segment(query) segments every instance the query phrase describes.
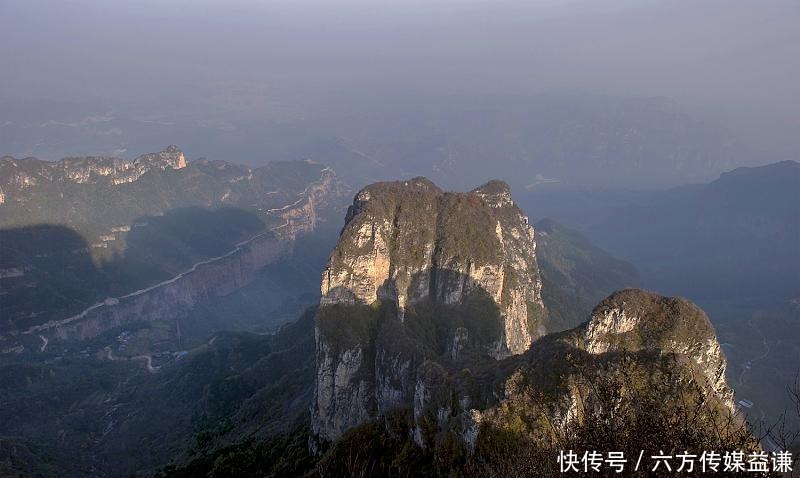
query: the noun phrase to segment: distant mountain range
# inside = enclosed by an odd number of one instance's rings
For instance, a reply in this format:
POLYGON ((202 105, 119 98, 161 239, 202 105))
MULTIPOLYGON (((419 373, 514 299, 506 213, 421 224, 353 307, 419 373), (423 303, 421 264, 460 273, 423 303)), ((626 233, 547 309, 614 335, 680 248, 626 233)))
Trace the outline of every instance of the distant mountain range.
POLYGON ((705 309, 715 326, 729 358, 736 366, 731 368, 733 387, 754 405, 749 413, 755 422, 773 423, 790 403, 784 390, 794 382, 800 361, 800 342, 785 338, 800 336, 800 167, 796 161, 785 161, 759 167, 744 167, 725 173, 713 181, 658 191, 623 191, 594 188, 579 189, 547 187, 517 195, 523 207, 539 211, 581 231, 597 245, 636 266, 644 287, 693 299, 705 309))
POLYGON ((611 209, 604 215, 598 217, 584 229, 598 244, 615 254, 630 260, 640 268, 646 284, 671 292, 698 298, 716 298, 725 296, 800 297, 800 163, 792 160, 759 167, 743 167, 723 174, 715 181, 644 195, 625 205, 611 209))
POLYGON ((753 150, 721 125, 695 118, 666 98, 616 97, 571 93, 516 97, 419 97, 415 95, 361 98, 357 104, 328 104, 315 114, 284 122, 248 118, 217 112, 203 114, 193 110, 144 116, 128 105, 14 104, 0 110, 0 142, 9 154, 57 157, 83 150, 122 155, 178 140, 185 148, 211 157, 258 165, 270 159, 312 159, 331 166, 354 186, 401 177, 426 176, 448 188, 465 188, 491 177, 506 178, 516 190, 548 184, 641 188, 670 186, 710 180, 722 172, 740 166, 763 164, 785 159, 775 152, 753 150))
MULTIPOLYGON (((717 125, 697 120, 668 100, 661 98, 627 98, 572 94, 552 94, 521 98, 496 98, 471 100, 460 98, 438 99, 427 102, 413 100, 370 104, 347 118, 329 126, 339 147, 351 151, 351 163, 377 176, 424 175, 451 187, 463 187, 488 176, 508 178, 518 192, 523 187, 534 188, 544 183, 578 186, 645 188, 675 185, 708 180, 736 166, 767 162, 778 155, 755 151, 741 143, 732 133, 717 125)), ((349 175, 349 169, 337 163, 337 170, 349 175)))
MULTIPOLYGON (((273 163, 258 169, 220 161, 187 160, 173 147, 132 161, 93 157, 54 163, 4 158, 1 183, 7 193, 1 206, 0 302, 4 309, 0 353, 0 423, 0 472, 80 476, 159 472, 166 477, 232 473, 289 476, 319 469, 338 476, 367 458, 377 470, 421 469, 433 474, 456 468, 479 475, 541 459, 548 463, 558 441, 588 448, 615 431, 618 446, 642 446, 640 441, 716 439, 715 420, 735 408, 728 384, 748 390, 739 367, 761 343, 732 341, 730 324, 721 324, 725 345, 701 309, 690 302, 626 287, 652 286, 658 267, 706 266, 709 274, 727 274, 719 255, 701 253, 716 244, 728 255, 749 246, 793 287, 791 241, 795 234, 797 163, 738 169, 711 183, 636 195, 637 204, 614 197, 614 207, 582 224, 585 234, 548 218, 531 225, 505 182, 492 181, 467 193, 447 193, 425 178, 374 184, 359 191, 345 217, 342 205, 348 191, 329 167, 306 161, 273 163), (678 399, 694 399, 707 396, 703 417, 690 425, 691 435, 652 433, 686 411, 678 399), (603 403, 623 385, 628 394, 616 419, 602 415, 603 403), (602 240, 628 263, 595 246, 593 231, 607 231, 602 240), (578 401, 583 408, 583 422, 569 412, 578 401), (724 351, 738 361, 727 375, 724 351), (764 247, 784 256, 783 270, 764 247), (562 435, 551 435, 547 423, 557 423, 562 435), (342 215, 346 224, 336 240, 342 215)), ((720 297, 729 300, 732 284, 751 279, 719 277, 720 297)), ((789 358, 794 352, 765 334, 762 342, 789 358)), ((738 447, 754 446, 749 434, 732 425, 738 447)), ((763 396, 748 394, 762 407, 769 406, 763 396)), ((536 196, 522 188, 526 204, 536 196)), ((744 258, 739 270, 754 266, 744 258)))
POLYGON ((240 208, 258 216, 260 220, 280 224, 282 207, 297 201, 309 184, 333 173, 322 165, 306 161, 273 162, 258 168, 223 161, 195 160, 187 162, 182 151, 173 145, 161 152, 142 155, 130 162, 111 157, 74 157, 52 162, 31 158, 17 159, 7 156, 0 158, 0 190, 3 199, 0 217, 0 228, 45 224, 60 224, 69 226, 93 240, 100 236, 126 231, 112 230, 135 226, 138 219, 148 216, 159 216, 170 210, 193 207, 217 208, 222 207, 240 208))

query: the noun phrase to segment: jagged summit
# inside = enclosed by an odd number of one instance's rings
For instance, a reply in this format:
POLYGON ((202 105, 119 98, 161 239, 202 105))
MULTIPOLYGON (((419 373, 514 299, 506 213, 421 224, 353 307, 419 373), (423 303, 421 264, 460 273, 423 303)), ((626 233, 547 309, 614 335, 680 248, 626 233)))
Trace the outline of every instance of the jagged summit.
POLYGON ((472 191, 488 194, 511 194, 511 189, 507 182, 497 179, 492 179, 472 191))
POLYGON ((632 288, 615 292, 598 304, 593 311, 589 327, 594 327, 606 317, 616 317, 616 326, 613 331, 617 335, 634 328, 638 330, 640 335, 635 343, 618 343, 617 347, 623 347, 627 349, 664 347, 669 344, 682 343, 688 340, 713 340, 715 335, 713 328, 706 314, 697 306, 687 299, 676 297, 665 297, 653 292, 632 288), (619 326, 624 322, 623 317, 627 317, 627 325, 619 326))
POLYGON ((590 320, 582 329, 584 333, 579 345, 591 353, 657 351, 662 354, 667 353, 681 355, 691 360, 700 370, 718 398, 733 412, 734 408, 731 391, 725 382, 726 363, 712 325, 706 314, 696 305, 687 299, 676 297, 667 297, 639 289, 626 289, 614 293, 599 303, 593 312, 590 320))
POLYGON ((513 206, 513 201, 511 198, 511 188, 506 182, 499 180, 492 180, 473 190, 472 193, 479 195, 483 199, 492 207, 498 207, 513 206))
POLYGON ((536 261, 534 231, 521 211, 512 204, 509 185, 500 181, 492 181, 468 193, 444 192, 429 180, 420 177, 405 181, 377 183, 366 187, 357 194, 348 212, 345 227, 323 275, 321 305, 345 304, 371 304, 381 300, 393 303, 402 317, 407 307, 426 299, 449 305, 461 303, 471 293, 479 290, 491 297, 506 319, 504 340, 496 354, 521 353, 530 345, 532 339, 541 334, 541 285, 536 261), (496 208, 509 207, 508 213, 499 213, 496 208))
POLYGON ((706 427, 716 423, 715 413, 733 413, 733 395, 725 381, 725 360, 707 316, 694 303, 637 289, 618 290, 600 302, 582 324, 568 331, 546 335, 534 230, 512 199, 509 186, 501 181, 491 181, 467 193, 445 192, 423 177, 405 181, 372 184, 357 194, 348 212, 346 224, 322 278, 322 296, 315 320, 316 352, 316 379, 312 415, 312 442, 337 440, 343 433, 366 422, 395 413, 405 413, 411 439, 422 448, 436 449, 442 437, 455 435, 471 451, 480 440, 492 440, 495 432, 512 432, 523 439, 548 446, 549 423, 565 429, 582 426, 581 418, 596 413, 584 407, 607 408, 602 395, 583 401, 597 392, 595 385, 622 387, 631 394, 619 405, 635 414, 638 401, 645 400, 657 419, 674 415, 685 397, 709 396, 706 427), (587 376, 598 380, 587 384, 587 376))
POLYGON ((544 331, 544 308, 541 297, 541 284, 535 253, 535 233, 522 212, 511 202, 508 185, 496 180, 467 193, 445 192, 423 177, 404 181, 377 183, 360 190, 349 210, 345 226, 322 278, 320 307, 317 317, 317 391, 314 412, 314 428, 319 435, 329 440, 362 421, 413 400, 417 368, 428 360, 446 363, 459 363, 471 360, 493 360, 525 352, 544 331))
POLYGON ((176 145, 170 145, 163 152, 145 154, 138 157, 132 162, 135 164, 148 164, 154 167, 180 169, 186 167, 186 160, 183 152, 176 145))
POLYGON ((111 156, 91 156, 67 157, 55 162, 41 160, 34 158, 17 159, 7 156, 0 158, 0 189, 12 198, 29 188, 51 182, 70 182, 82 184, 89 183, 107 182, 114 185, 133 182, 151 170, 181 169, 186 167, 187 163, 183 152, 177 146, 171 145, 161 152, 143 154, 131 161, 111 156))

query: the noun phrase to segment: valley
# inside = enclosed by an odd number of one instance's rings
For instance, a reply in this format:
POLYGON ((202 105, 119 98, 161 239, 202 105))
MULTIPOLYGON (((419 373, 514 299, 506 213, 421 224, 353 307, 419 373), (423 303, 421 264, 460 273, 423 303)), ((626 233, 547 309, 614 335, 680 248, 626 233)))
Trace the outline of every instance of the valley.
POLYGON ((525 478, 562 476, 800 476, 800 72, 800 9, 797 0, 610 0, 194 1, 0 0, 0 470, 0 478, 525 478))
MULTIPOLYGON (((341 187, 330 168, 299 162, 284 173, 279 170, 285 166, 268 167, 248 175, 265 178, 242 189, 240 176, 223 175, 226 191, 206 204, 220 209, 205 211, 199 208, 156 211, 145 219, 131 220, 132 224, 148 224, 132 230, 128 228, 114 247, 119 247, 109 262, 103 256, 86 258, 87 252, 67 246, 70 250, 37 249, 23 239, 27 236, 24 228, 3 230, 3 261, 9 270, 26 271, 21 275, 3 279, 5 322, 7 328, 0 338, 6 350, 31 341, 30 336, 47 335, 49 339, 87 338, 134 320, 145 322, 170 317, 175 321, 199 302, 215 296, 227 295, 252 281, 256 272, 288 253, 297 235, 312 231, 328 210, 335 210, 341 187), (51 276, 76 269, 91 270, 89 275, 77 271, 80 280, 98 284, 94 294, 106 292, 100 299, 66 317, 57 317, 66 309, 74 308, 89 297, 70 296, 74 284, 68 275, 60 284, 51 276), (53 303, 53 309, 40 310, 26 317, 14 313, 15 301, 35 300, 36 292, 54 294, 63 298, 53 303), (296 182, 296 192, 265 191, 270 181, 283 181, 272 175, 271 169, 282 175, 299 173, 307 178, 296 182), (262 195, 254 205, 238 210, 228 210, 235 200, 249 202, 259 189, 262 195), (30 289, 31 280, 45 281, 57 290, 30 289), (231 196, 231 184, 243 191, 231 196), (147 229, 149 235, 142 236, 137 229, 147 229), (158 260, 167 255, 171 256, 167 262, 158 260), (142 272, 132 276, 128 269, 142 272), (281 197, 291 201, 281 204, 281 197), (59 271, 52 266, 60 263, 59 271)), ((18 196, 7 196, 5 223, 13 218, 15 209, 30 208, 30 200, 43 201, 41 197, 22 188, 18 196)), ((97 220, 86 221, 66 215, 66 223, 57 227, 73 227, 78 230, 96 228, 97 220)), ((206 165, 181 161, 176 162, 185 178, 178 181, 196 181, 197 174, 190 169, 206 165)), ((141 201, 137 200, 127 209, 121 204, 121 217, 113 220, 117 223, 133 216, 141 201)), ((65 187, 62 180, 55 179, 52 183, 30 186, 35 189, 65 187)), ((147 174, 119 186, 135 185, 141 181, 155 181, 147 174)), ((218 163, 214 170, 231 169, 224 163, 218 163)), ((175 147, 164 154, 182 155, 175 147)), ((187 196, 182 202, 190 201, 205 200, 187 196)), ((53 203, 46 210, 57 208, 53 203)), ((284 187, 294 184, 287 180, 284 187)), ((37 221, 35 215, 27 221, 37 221)), ((110 190, 120 187, 112 184, 110 190)))
MULTIPOLYGON (((775 309, 772 301, 753 302, 748 309, 712 294, 697 299, 712 321, 690 303, 629 288, 654 285, 655 271, 637 255, 635 242, 609 248, 630 259, 624 261, 593 243, 596 236, 607 245, 623 240, 604 237, 598 221, 574 229, 550 218, 532 222, 519 208, 507 184, 495 180, 467 193, 447 193, 423 177, 362 188, 345 216, 343 205, 348 189, 329 167, 302 162, 281 167, 281 175, 298 168, 307 171, 291 195, 258 186, 259 196, 245 188, 237 204, 223 187, 213 201, 130 219, 131 228, 117 228, 118 239, 82 268, 110 282, 95 302, 76 297, 69 302, 83 307, 49 320, 19 316, 2 336, 0 400, 15 412, 0 415, 6 425, 0 440, 0 454, 16 470, 28 469, 51 476, 134 473, 186 476, 210 466, 226 474, 238 459, 246 469, 296 474, 317 465, 341 471, 343 447, 363 447, 362 435, 374 441, 399 432, 413 438, 391 446, 409 447, 423 463, 441 454, 451 439, 492 463, 496 436, 514 416, 517 397, 498 402, 497 396, 533 396, 562 386, 541 375, 541 369, 558 368, 579 383, 583 367, 596 367, 613 384, 619 374, 653 366, 646 356, 666 345, 631 339, 617 317, 652 317, 640 322, 689 320, 686 326, 668 326, 669 343, 693 340, 687 330, 711 330, 719 339, 707 350, 704 340, 674 351, 699 350, 720 366, 704 374, 723 411, 740 409, 756 428, 769 427, 787 402, 777 389, 791 380, 787 358, 797 354, 791 308, 775 309), (634 357, 634 370, 625 362, 594 363, 593 355, 611 350, 634 357), (606 343, 583 342, 588 326, 623 335, 606 343), (126 279, 125 269, 156 266, 149 282, 126 279), (262 454, 288 457, 271 464, 248 456, 256 449, 262 454), (510 376, 528 376, 534 389, 516 388, 510 376), (554 358, 564 353, 581 357, 582 365, 554 358), (400 429, 374 427, 391 417, 400 429), (612 312, 599 314, 596 304, 610 302, 612 312), (158 437, 159 443, 135 450, 136 444, 158 437), (74 450, 92 450, 69 463, 74 450), (160 233, 145 239, 138 236, 144 229, 160 233), (103 262, 107 250, 116 251, 111 262, 103 262), (145 245, 158 249, 143 255, 145 245)), ((25 284, 30 274, 47 281, 55 258, 75 270, 74 239, 49 250, 5 228, 4 264, 25 274, 5 273, 3 297, 30 301, 25 284)), ((370 456, 379 463, 387 451, 372 447, 370 456)), ((89 230, 75 221, 62 227, 89 230)), ((637 400, 649 404, 647 388, 637 400)), ((765 447, 777 447, 771 437, 764 438, 765 447)), ((51 285, 65 292, 68 281, 51 285)), ((536 419, 557 420, 561 412, 536 419)), ((520 444, 536 437, 519 434, 520 444)), ((130 184, 148 179, 147 172, 130 184)), ((668 360, 657 367, 675 367, 668 360)))

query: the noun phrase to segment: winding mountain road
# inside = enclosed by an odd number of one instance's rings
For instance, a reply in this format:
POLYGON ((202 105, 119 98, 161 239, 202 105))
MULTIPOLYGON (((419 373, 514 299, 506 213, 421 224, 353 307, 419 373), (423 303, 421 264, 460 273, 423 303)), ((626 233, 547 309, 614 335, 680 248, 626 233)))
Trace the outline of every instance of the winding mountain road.
MULTIPOLYGON (((201 266, 213 263, 229 257, 240 252, 251 243, 272 233, 288 226, 290 222, 288 218, 284 218, 285 223, 274 227, 236 244, 232 250, 222 255, 197 262, 188 269, 169 279, 156 284, 121 296, 108 298, 103 301, 96 303, 77 314, 61 320, 52 320, 45 323, 29 327, 21 334, 35 334, 78 321, 84 318, 93 311, 104 306, 114 306, 120 301, 144 294, 173 283, 194 272, 201 266)), ((326 166, 320 172, 320 178, 310 184, 299 194, 300 198, 292 203, 278 208, 269 209, 269 212, 276 212, 288 210, 296 206, 306 199, 309 191, 325 180, 326 173, 333 171, 326 166)), ((42 351, 47 344, 45 341, 42 351)))
MULTIPOLYGON (((769 343, 763 331, 752 322, 752 319, 748 319, 748 326, 756 331, 761 335, 764 348, 764 352, 759 355, 741 363, 741 372, 738 378, 738 386, 744 385, 745 376, 747 371, 751 370, 753 364, 768 357, 771 350, 769 343)), ((782 451, 778 445, 768 436, 764 436, 761 440, 761 444, 767 452, 782 451)), ((759 408, 753 402, 753 407, 761 414, 757 421, 763 428, 768 429, 769 425, 766 421, 766 415, 763 409, 759 408)))
POLYGON ((147 370, 151 373, 156 373, 160 367, 154 367, 152 364, 152 359, 151 355, 141 355, 130 357, 120 358, 113 356, 112 350, 109 346, 105 348, 106 354, 106 358, 111 361, 134 360, 144 360, 147 370))
POLYGON ((751 365, 757 361, 765 359, 769 355, 770 351, 770 347, 766 337, 761 330, 752 323, 752 320, 748 320, 748 325, 752 328, 756 330, 762 337, 762 343, 764 347, 765 351, 760 355, 749 360, 742 362, 741 366, 741 372, 738 379, 738 385, 742 385, 744 381, 744 377, 746 372, 751 369, 747 366, 753 367, 751 365))

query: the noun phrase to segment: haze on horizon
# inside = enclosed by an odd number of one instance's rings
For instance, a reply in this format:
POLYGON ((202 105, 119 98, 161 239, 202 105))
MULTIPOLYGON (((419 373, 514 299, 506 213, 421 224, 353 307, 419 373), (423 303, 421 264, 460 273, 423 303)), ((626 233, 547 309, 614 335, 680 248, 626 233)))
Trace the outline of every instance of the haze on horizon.
POLYGON ((674 0, 554 1, 418 1, 386 0, 378 2, 347 0, 192 2, 186 0, 119 2, 92 0, 1 0, 0 5, 0 61, 4 71, 0 86, 0 101, 15 104, 43 100, 75 102, 103 101, 136 105, 137 111, 156 117, 168 108, 181 108, 201 114, 224 111, 239 117, 282 119, 314 117, 332 103, 358 103, 365 97, 390 98, 394 95, 463 96, 531 95, 554 91, 578 91, 601 95, 669 97, 691 112, 725 123, 765 149, 800 151, 800 113, 796 110, 800 100, 800 4, 792 0, 714 0, 687 3, 674 0))

